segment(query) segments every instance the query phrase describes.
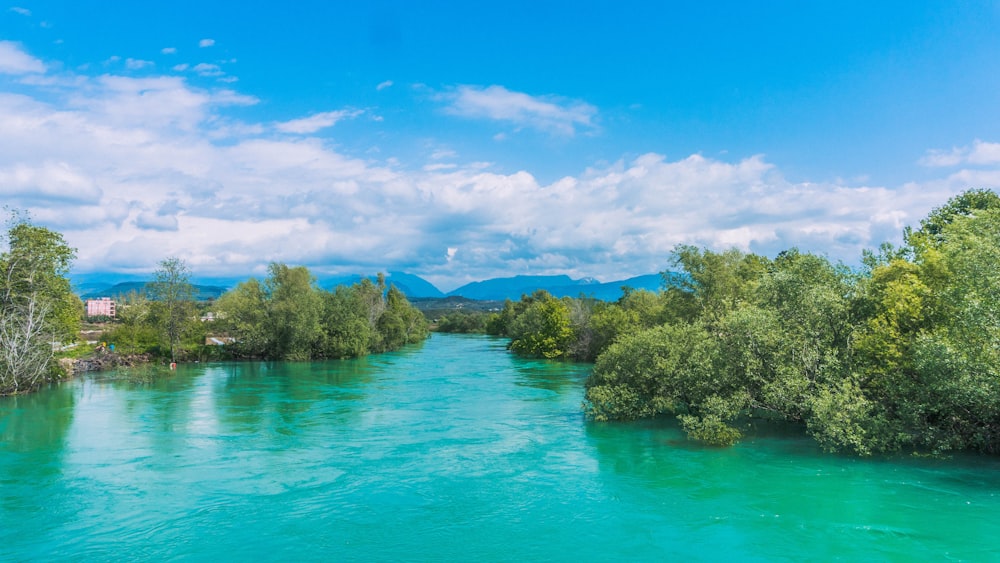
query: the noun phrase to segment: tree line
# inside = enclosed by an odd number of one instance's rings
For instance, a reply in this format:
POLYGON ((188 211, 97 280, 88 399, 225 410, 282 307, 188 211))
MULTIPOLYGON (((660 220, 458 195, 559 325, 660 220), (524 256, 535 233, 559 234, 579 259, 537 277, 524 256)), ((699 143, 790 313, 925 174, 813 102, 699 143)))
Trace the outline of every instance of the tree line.
POLYGON ((239 284, 210 305, 196 306, 187 268, 180 259, 170 258, 162 262, 145 294, 132 294, 124 299, 115 326, 102 337, 126 352, 152 352, 171 359, 258 359, 300 361, 319 359, 355 357, 398 349, 407 344, 422 341, 428 334, 426 319, 395 286, 386 287, 384 275, 378 274, 376 283, 366 278, 352 286, 339 286, 330 291, 320 289, 307 267, 272 263, 264 280, 253 278, 239 284), (215 336, 221 345, 206 344, 206 339, 215 336), (200 312, 212 312, 211 319, 204 318, 200 312))
POLYGON ((216 326, 233 339, 230 349, 236 358, 262 358, 288 360, 301 360, 354 357, 398 349, 407 344, 423 341, 429 334, 426 319, 395 286, 386 286, 384 274, 378 274, 376 281, 365 278, 356 284, 339 286, 330 291, 320 290, 307 268, 276 263, 269 266, 269 275, 262 283, 254 278, 242 283, 219 299, 215 307, 219 318, 216 326))
MULTIPOLYGON (((218 359, 244 359, 303 360, 354 357, 393 350, 425 339, 429 333, 426 319, 395 286, 387 286, 384 275, 327 291, 320 289, 308 268, 272 263, 264 280, 249 279, 223 295, 214 303, 196 303, 187 265, 178 258, 163 259, 144 291, 135 291, 119 299, 115 318, 101 335, 101 340, 122 354, 143 354, 171 361, 218 359), (206 337, 216 335, 223 346, 207 345, 206 337)), ((65 375, 57 365, 57 348, 78 341, 84 315, 83 303, 73 291, 67 276, 76 253, 57 232, 36 225, 14 213, 2 241, 6 250, 0 253, 0 396, 28 392, 65 375)))
POLYGON ((909 450, 939 453, 954 449, 1000 453, 1000 197, 988 190, 969 190, 931 212, 916 229, 906 229, 903 246, 882 245, 877 251, 864 253, 861 268, 849 268, 819 255, 792 249, 771 258, 735 250, 716 252, 683 245, 674 251, 671 263, 680 274, 661 292, 627 291, 616 304, 584 299, 557 299, 542 291, 510 303, 487 320, 486 331, 509 338, 512 351, 527 356, 595 361, 594 371, 586 383, 585 412, 596 421, 639 419, 667 414, 676 416, 689 437, 714 445, 730 445, 742 437, 741 425, 754 416, 799 423, 826 449, 863 454, 909 450))

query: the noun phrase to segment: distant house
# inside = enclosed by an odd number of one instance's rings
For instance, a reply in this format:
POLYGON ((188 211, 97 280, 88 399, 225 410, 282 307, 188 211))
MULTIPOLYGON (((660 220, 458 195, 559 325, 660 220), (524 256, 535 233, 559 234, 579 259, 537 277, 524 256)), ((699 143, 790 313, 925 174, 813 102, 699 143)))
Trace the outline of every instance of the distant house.
POLYGON ((115 318, 116 314, 116 304, 109 296, 96 299, 88 299, 86 302, 86 316, 89 318, 102 317, 111 318, 115 318))

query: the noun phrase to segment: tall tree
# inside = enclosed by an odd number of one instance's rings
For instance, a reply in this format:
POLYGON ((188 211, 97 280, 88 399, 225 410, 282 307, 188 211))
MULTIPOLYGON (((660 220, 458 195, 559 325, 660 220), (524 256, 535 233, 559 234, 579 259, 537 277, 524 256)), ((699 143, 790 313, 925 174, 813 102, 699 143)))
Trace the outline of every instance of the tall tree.
POLYGON ((149 296, 157 305, 160 328, 168 343, 172 362, 176 361, 178 346, 185 328, 189 325, 195 315, 194 300, 194 289, 190 281, 190 271, 185 262, 178 257, 169 257, 160 262, 159 267, 153 274, 153 280, 148 287, 149 296))
POLYGON ((270 353, 271 357, 295 361, 309 360, 322 338, 322 330, 320 320, 323 305, 321 296, 315 285, 315 279, 305 266, 290 267, 281 263, 272 263, 269 267, 269 275, 264 285, 269 302, 267 319, 272 348, 270 353))
POLYGON ((8 250, 0 254, 0 394, 11 394, 32 390, 51 376, 52 342, 75 340, 79 327, 81 309, 66 276, 76 252, 65 243, 60 234, 15 216, 6 237, 8 250))
POLYGON ((252 278, 239 284, 232 290, 222 295, 215 305, 220 317, 220 322, 234 342, 228 346, 236 357, 247 358, 259 358, 267 356, 271 339, 266 329, 265 323, 268 303, 264 286, 257 280, 252 278))

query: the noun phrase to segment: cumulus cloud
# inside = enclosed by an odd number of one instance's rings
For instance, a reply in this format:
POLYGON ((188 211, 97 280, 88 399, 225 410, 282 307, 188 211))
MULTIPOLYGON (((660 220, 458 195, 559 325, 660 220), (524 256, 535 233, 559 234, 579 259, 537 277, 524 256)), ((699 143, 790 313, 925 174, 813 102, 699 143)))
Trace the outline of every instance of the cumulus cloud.
POLYGON ((33 166, 17 163, 6 169, 0 167, 0 192, 8 202, 12 200, 37 200, 46 199, 74 204, 98 203, 102 192, 88 176, 67 163, 46 161, 33 166))
POLYGON ((591 131, 596 128, 593 120, 597 113, 597 108, 582 101, 570 100, 554 96, 532 96, 524 93, 512 91, 497 85, 483 87, 463 85, 458 87, 455 91, 440 96, 449 103, 445 110, 450 114, 468 118, 487 119, 510 123, 519 128, 530 127, 554 134, 573 136, 580 128, 591 131))
MULTIPOLYGON (((894 186, 867 185, 863 182, 793 182, 763 156, 712 158, 697 154, 675 159, 654 153, 578 171, 552 182, 541 182, 528 169, 504 174, 488 163, 462 161, 452 149, 432 147, 424 160, 404 165, 387 153, 381 161, 351 157, 311 134, 361 112, 348 109, 318 113, 278 123, 233 120, 227 116, 227 106, 254 104, 257 100, 229 88, 195 88, 181 76, 39 76, 35 84, 19 78, 16 91, 0 91, 0 199, 30 212, 37 221, 61 231, 80 254, 76 269, 150 272, 165 255, 182 256, 199 276, 262 274, 270 260, 306 265, 321 271, 411 270, 449 288, 473 279, 516 273, 556 273, 614 279, 666 269, 671 251, 679 243, 722 249, 733 246, 770 255, 794 245, 856 263, 861 250, 891 240, 949 197, 971 186, 1000 187, 1000 161, 990 159, 992 143, 977 141, 959 151, 961 167, 933 180, 894 186)), ((554 108, 549 118, 575 129, 589 122, 565 118, 554 108)), ((542 119, 537 111, 521 120, 542 119)))
POLYGON ((383 90, 392 86, 393 85, 393 81, 389 80, 387 80, 380 83, 376 86, 376 90, 379 91, 383 90))
POLYGON ((950 167, 963 164, 980 165, 993 165, 1000 164, 1000 143, 986 142, 976 139, 971 146, 955 147, 950 150, 931 150, 921 159, 920 163, 925 166, 936 167, 950 167))
POLYGON ((338 110, 334 111, 317 113, 307 117, 288 121, 275 124, 275 129, 281 132, 299 134, 310 134, 325 128, 331 127, 343 119, 356 117, 364 113, 360 110, 338 110))
POLYGON ((162 49, 161 48, 161 53, 164 54, 176 54, 178 50, 174 47, 166 47, 162 49))
POLYGON ((129 58, 127 58, 125 63, 127 68, 132 70, 136 70, 148 67, 154 66, 154 62, 152 61, 129 58))
POLYGON ((8 74, 17 75, 35 73, 43 73, 47 70, 43 62, 38 59, 33 57, 25 52, 18 43, 10 41, 0 41, 0 74, 8 74))
POLYGON ((16 6, 9 8, 9 11, 23 16, 31 16, 32 12, 29 9, 21 7, 16 6))
POLYGON ((177 217, 173 215, 153 213, 154 212, 144 211, 138 215, 135 221, 135 225, 140 229, 146 230, 163 231, 169 231, 173 232, 178 230, 178 222, 177 217))
POLYGON ((191 68, 192 71, 202 76, 222 76, 224 73, 218 65, 207 63, 200 63, 191 68))
POLYGON ((204 48, 214 46, 216 40, 208 38, 204 38, 206 39, 201 39, 199 42, 199 47, 204 48))

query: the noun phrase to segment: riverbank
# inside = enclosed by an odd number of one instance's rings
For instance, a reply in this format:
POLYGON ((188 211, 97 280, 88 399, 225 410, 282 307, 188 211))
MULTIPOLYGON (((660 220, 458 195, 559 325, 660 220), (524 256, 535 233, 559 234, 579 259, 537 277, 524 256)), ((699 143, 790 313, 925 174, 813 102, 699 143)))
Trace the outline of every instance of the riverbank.
POLYGON ((60 366, 68 377, 74 377, 89 372, 98 372, 121 368, 127 368, 150 363, 152 359, 151 354, 121 354, 100 348, 91 355, 80 358, 62 358, 58 360, 60 366))

